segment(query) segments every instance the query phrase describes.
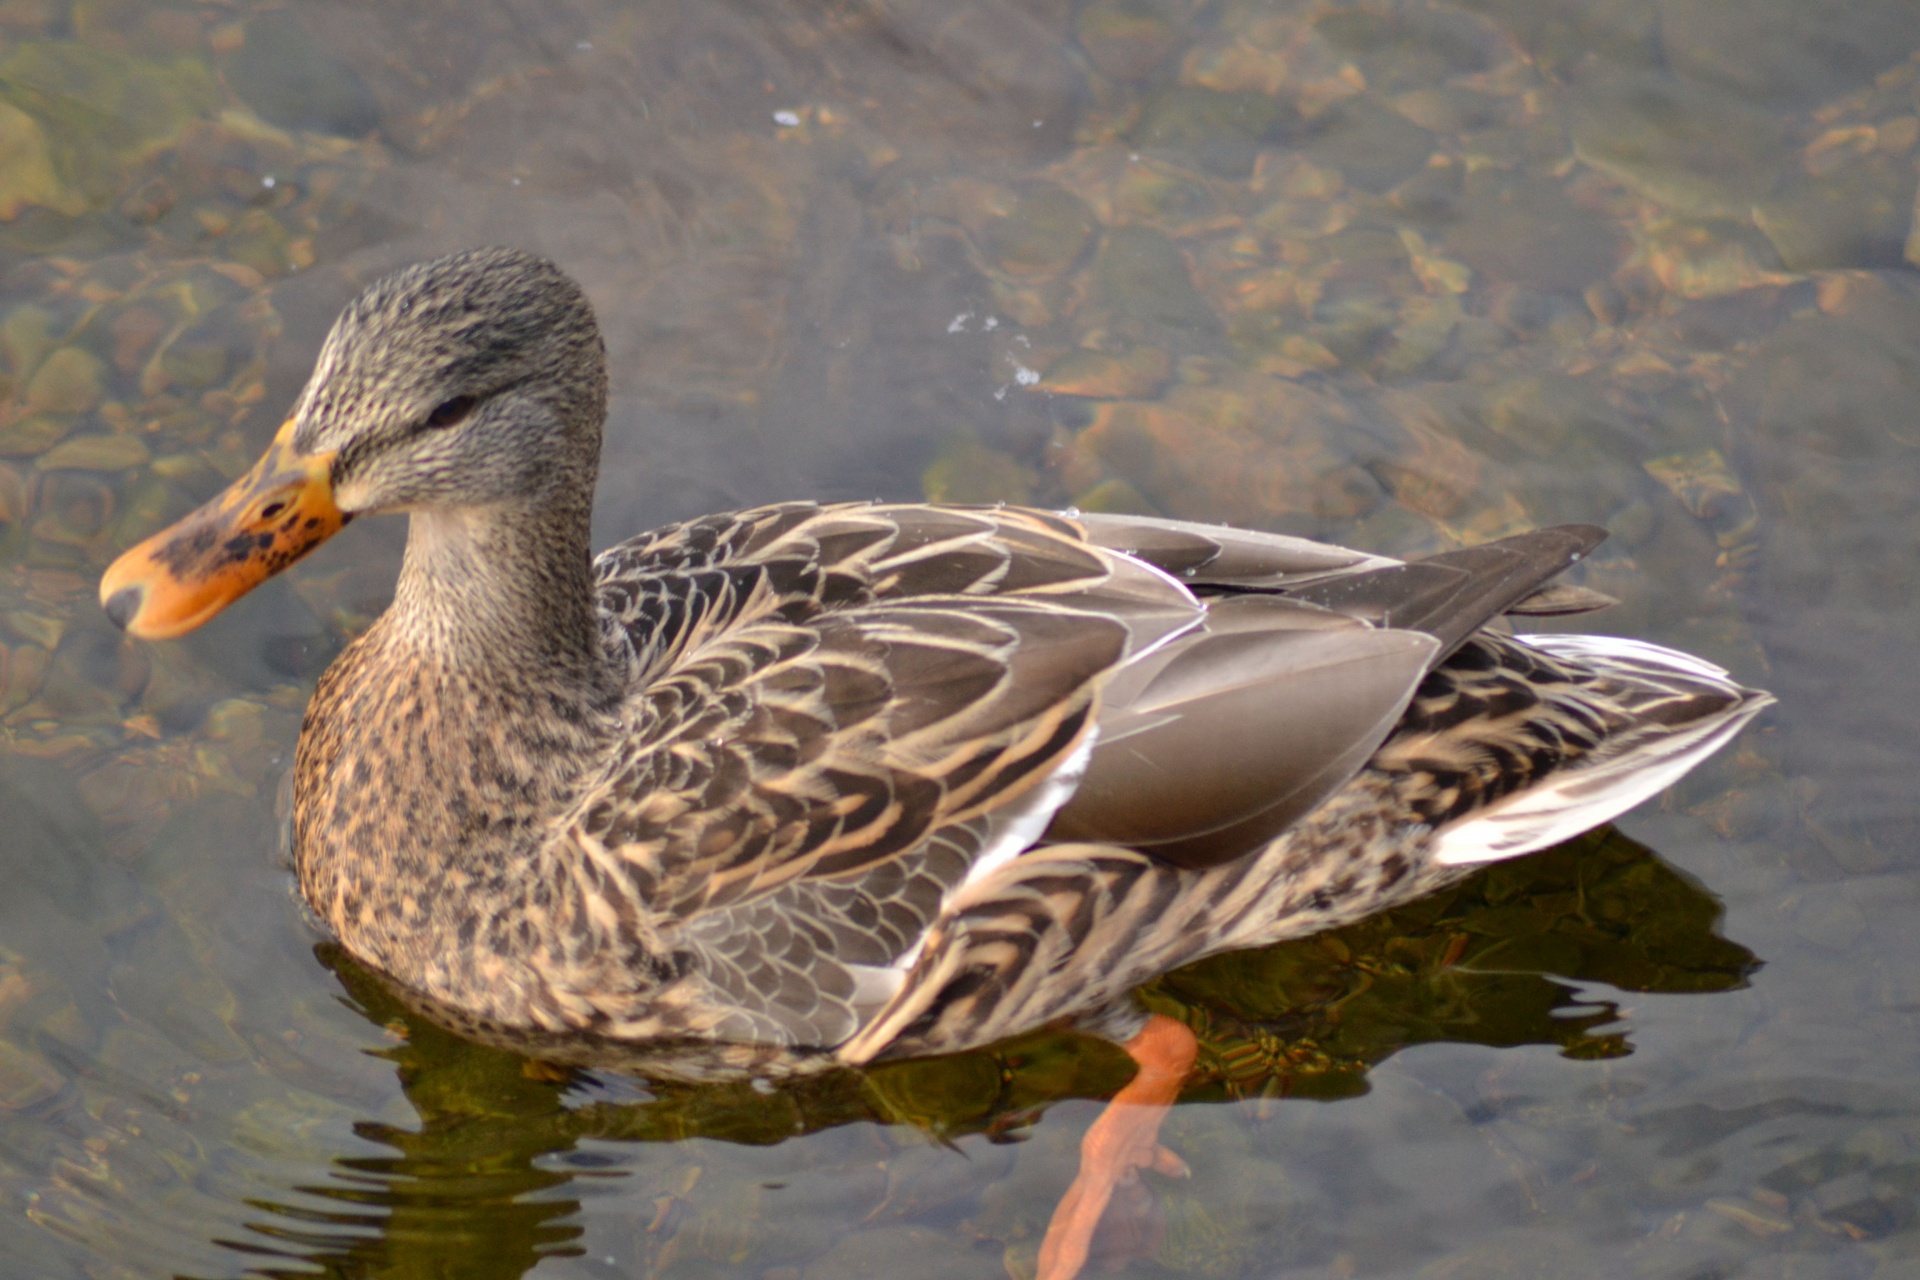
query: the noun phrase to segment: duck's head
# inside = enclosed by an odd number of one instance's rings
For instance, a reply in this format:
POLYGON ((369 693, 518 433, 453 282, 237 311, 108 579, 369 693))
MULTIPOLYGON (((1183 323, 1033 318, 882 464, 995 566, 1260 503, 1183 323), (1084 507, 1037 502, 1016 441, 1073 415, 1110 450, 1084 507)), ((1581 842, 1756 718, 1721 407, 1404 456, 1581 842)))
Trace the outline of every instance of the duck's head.
POLYGON ((594 481, 606 395, 605 355, 589 304, 578 286, 552 263, 517 250, 474 250, 408 268, 375 283, 344 311, 324 343, 310 381, 262 460, 209 503, 119 556, 103 578, 100 595, 107 614, 130 633, 151 639, 175 636, 197 627, 254 586, 299 559, 358 514, 429 509, 558 509, 583 521, 594 481))

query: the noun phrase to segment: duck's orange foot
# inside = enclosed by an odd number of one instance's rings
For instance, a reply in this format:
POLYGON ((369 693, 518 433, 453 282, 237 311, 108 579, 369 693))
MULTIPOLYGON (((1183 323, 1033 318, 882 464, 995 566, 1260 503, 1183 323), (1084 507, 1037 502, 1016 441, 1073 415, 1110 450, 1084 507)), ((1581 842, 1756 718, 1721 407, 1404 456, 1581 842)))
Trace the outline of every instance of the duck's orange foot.
POLYGON ((1180 1158, 1157 1142, 1160 1126, 1190 1072, 1197 1053, 1197 1040, 1183 1022, 1153 1013, 1140 1033, 1123 1046, 1140 1066, 1136 1076, 1114 1098, 1082 1139, 1080 1171, 1056 1208, 1040 1250, 1037 1280, 1073 1280, 1087 1262, 1096 1228, 1116 1196, 1138 1203, 1140 1169, 1150 1169, 1170 1176, 1187 1176, 1188 1168, 1180 1158))

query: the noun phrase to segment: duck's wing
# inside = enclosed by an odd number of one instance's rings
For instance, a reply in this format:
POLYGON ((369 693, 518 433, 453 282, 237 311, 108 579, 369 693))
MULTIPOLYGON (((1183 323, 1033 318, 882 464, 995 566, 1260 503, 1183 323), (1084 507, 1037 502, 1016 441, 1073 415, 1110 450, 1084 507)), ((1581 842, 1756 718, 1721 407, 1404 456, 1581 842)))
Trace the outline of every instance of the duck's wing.
POLYGON ((1382 627, 1425 632, 1442 642, 1436 662, 1492 618, 1503 613, 1553 615, 1585 612, 1612 604, 1611 598, 1584 588, 1551 584, 1608 537, 1605 528, 1589 525, 1553 526, 1407 562, 1286 536, 1131 516, 1081 515, 1090 542, 1120 550, 1179 577, 1202 592, 1273 592, 1382 627))
MULTIPOLYGON (((1527 602, 1605 536, 1590 525, 1546 529, 1413 562, 1400 562, 1283 536, 1129 517, 1082 516, 1090 540, 1150 561, 1213 599, 1205 625, 1124 670, 1109 688, 1088 776, 1048 830, 1050 840, 1127 845, 1191 870, 1215 866, 1251 853, 1316 807, 1356 773, 1397 723, 1424 675, 1494 616, 1527 602)), ((1549 610, 1592 607, 1592 598, 1565 594, 1542 601, 1549 610)))
POLYGON ((1428 892, 1469 866, 1545 848, 1610 820, 1668 786, 1725 744, 1774 700, 1702 659, 1641 641, 1579 634, 1507 638, 1485 633, 1471 638, 1429 675, 1386 743, 1351 782, 1300 824, 1250 856, 1198 870, 1111 845, 1062 843, 1036 851, 969 884, 950 902, 895 999, 837 1052, 845 1061, 956 1051, 1104 1006, 1124 1011, 1126 992, 1154 975, 1220 951, 1263 945, 1345 923, 1428 892))
POLYGON ((681 920, 771 892, 799 878, 845 879, 909 851, 936 830, 1009 805, 1069 757, 1091 727, 1097 682, 1124 654, 1125 630, 1109 618, 1027 601, 942 602, 929 600, 857 606, 798 624, 766 619, 734 627, 694 647, 630 704, 631 729, 578 809, 577 837, 616 856, 654 913, 681 920))
POLYGON ((1109 686, 1087 775, 1047 830, 1049 840, 1131 846, 1176 865, 1196 869, 1239 858, 1277 835, 1354 775, 1390 732, 1439 650, 1438 640, 1421 632, 1383 629, 1313 606, 1257 595, 1215 602, 1203 627, 1122 670, 1109 686))
POLYGON ((1545 528, 1393 566, 1336 575, 1285 590, 1289 598, 1312 603, 1383 626, 1420 631, 1438 638, 1442 658, 1493 618, 1517 606, 1527 612, 1574 612, 1593 605, 1550 595, 1532 603, 1546 585, 1604 541, 1608 533, 1598 526, 1569 525, 1545 528))
POLYGON ((796 622, 876 601, 955 597, 1008 597, 1069 604, 1110 617, 1125 625, 1128 655, 1140 654, 1194 624, 1204 609, 1188 589, 1154 568, 1089 543, 1078 524, 1050 513, 1014 508, 964 508, 882 503, 789 503, 711 516, 658 529, 610 549, 596 560, 602 620, 610 652, 629 665, 629 686, 637 689, 707 639, 731 627, 770 617, 796 622))
POLYGON ((748 1020, 737 1034, 831 1044, 886 998, 947 900, 1046 833, 1049 839, 1134 845, 1168 866, 1216 866, 1260 846, 1343 784, 1384 740, 1445 640, 1390 623, 1394 606, 1420 594, 1423 619, 1483 620, 1539 584, 1507 572, 1499 589, 1474 588, 1478 565, 1407 575, 1400 563, 1297 539, 1165 522, 1073 519, 1029 511, 873 505, 768 508, 681 525, 615 549, 600 564, 608 640, 633 673, 628 733, 582 801, 569 835, 581 850, 585 892, 613 918, 629 911, 698 960, 720 1003, 748 1020), (1350 612, 1288 595, 1346 581, 1378 584, 1350 612), (1432 583, 1464 581, 1449 597, 1432 583))
POLYGON ((1091 729, 1098 681, 1125 653, 1126 629, 1112 619, 1048 604, 1011 600, 883 602, 836 611, 801 624, 765 619, 729 629, 691 648, 630 705, 632 730, 579 803, 568 833, 583 897, 612 930, 628 920, 702 972, 715 1004, 742 1021, 721 1027, 727 1037, 831 1045, 857 1027, 860 1008, 891 993, 865 986, 916 945, 946 896, 994 851, 995 822, 1020 813, 1085 742, 1091 729))
POLYGON ((584 896, 614 929, 626 918, 694 958, 721 1004, 746 1020, 725 1033, 827 1045, 852 1032, 861 1008, 885 1000, 899 975, 884 973, 918 944, 948 895, 971 875, 1028 847, 1070 788, 1076 754, 1082 764, 1103 677, 1197 623, 1204 609, 1185 588, 1153 570, 1088 548, 1070 527, 1034 513, 922 508, 790 506, 697 522, 617 548, 600 562, 603 619, 612 649, 628 663, 634 690, 622 712, 628 729, 580 800, 568 832, 584 896))

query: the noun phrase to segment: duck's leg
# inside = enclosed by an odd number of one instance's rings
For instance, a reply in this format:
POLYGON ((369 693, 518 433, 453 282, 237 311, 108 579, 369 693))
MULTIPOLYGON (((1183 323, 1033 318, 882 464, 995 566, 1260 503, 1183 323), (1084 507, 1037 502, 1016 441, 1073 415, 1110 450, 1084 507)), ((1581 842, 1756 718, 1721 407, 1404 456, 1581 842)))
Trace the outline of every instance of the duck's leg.
POLYGON ((1079 1173, 1055 1209, 1040 1250, 1037 1280, 1073 1280, 1087 1261, 1094 1232, 1115 1193, 1136 1186, 1140 1169, 1149 1168, 1164 1174, 1184 1177, 1189 1170, 1179 1157, 1158 1143, 1158 1130, 1193 1066, 1199 1045, 1188 1026, 1163 1014, 1150 1014, 1144 1027, 1123 1046, 1138 1065, 1137 1074, 1113 1099, 1083 1137, 1079 1173))

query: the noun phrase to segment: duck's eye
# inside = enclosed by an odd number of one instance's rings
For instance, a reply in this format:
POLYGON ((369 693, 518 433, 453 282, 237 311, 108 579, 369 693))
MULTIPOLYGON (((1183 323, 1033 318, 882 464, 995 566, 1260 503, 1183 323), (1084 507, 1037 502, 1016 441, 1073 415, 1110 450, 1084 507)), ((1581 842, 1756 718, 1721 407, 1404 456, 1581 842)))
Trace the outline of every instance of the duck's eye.
POLYGON ((445 428, 456 424, 466 417, 477 401, 477 397, 466 395, 452 398, 440 404, 425 419, 424 426, 428 428, 445 428))

